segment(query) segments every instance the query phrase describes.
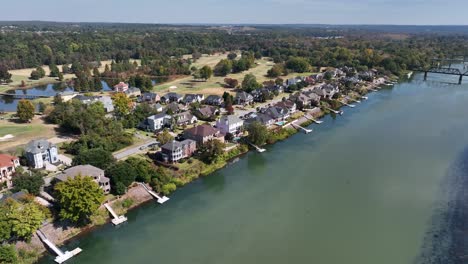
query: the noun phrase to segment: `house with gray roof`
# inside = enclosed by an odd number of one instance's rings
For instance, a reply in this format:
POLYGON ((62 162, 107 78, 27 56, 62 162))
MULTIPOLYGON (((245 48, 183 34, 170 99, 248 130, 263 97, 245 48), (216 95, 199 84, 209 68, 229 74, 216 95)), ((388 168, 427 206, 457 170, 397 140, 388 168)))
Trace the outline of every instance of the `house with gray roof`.
POLYGON ((241 92, 237 92, 234 100, 236 104, 240 105, 244 105, 252 103, 254 101, 254 97, 250 94, 244 91, 239 91, 241 92))
POLYGON ((161 130, 165 127, 170 125, 172 117, 171 116, 166 114, 167 113, 160 113, 155 115, 154 115, 147 118, 144 123, 140 126, 141 129, 148 130, 153 132, 161 130))
POLYGON ((139 98, 139 102, 156 103, 160 101, 161 100, 160 96, 156 93, 148 92, 147 93, 143 93, 139 98))
POLYGON ((209 105, 205 105, 205 106, 200 107, 194 111, 195 115, 199 118, 205 120, 213 120, 214 122, 214 119, 220 112, 218 108, 214 106, 209 105))
POLYGON ((138 88, 134 87, 130 87, 129 89, 124 92, 127 96, 128 97, 137 97, 141 96, 141 90, 138 88))
POLYGON ((234 115, 227 115, 229 116, 224 116, 219 119, 216 123, 216 128, 218 128, 223 134, 227 134, 229 133, 235 135, 241 132, 244 122, 243 120, 242 120, 238 117, 234 115))
POLYGON ((216 95, 209 95, 204 101, 205 104, 209 105, 220 106, 224 103, 224 99, 220 96, 216 95))
POLYGON ((106 112, 109 113, 114 111, 114 107, 113 102, 110 96, 92 96, 78 95, 74 97, 73 100, 78 100, 82 102, 83 104, 90 105, 98 102, 102 103, 103 106, 106 112))
POLYGON ((80 175, 84 177, 87 176, 92 178, 100 187, 106 194, 110 192, 111 187, 109 178, 104 175, 104 170, 98 168, 91 165, 78 165, 80 166, 75 166, 63 171, 64 172, 56 176, 56 179, 63 182, 69 179, 72 179, 80 175))
POLYGON ((33 140, 29 142, 26 146, 25 151, 25 155, 29 165, 31 168, 40 169, 44 168, 46 165, 46 163, 55 164, 59 162, 58 155, 58 151, 57 146, 49 142, 45 139, 39 139, 37 140, 33 140))
POLYGON ((201 103, 203 101, 204 97, 204 95, 200 94, 186 94, 183 99, 182 101, 184 104, 201 103))
POLYGON ((191 114, 191 113, 187 111, 185 112, 184 112, 173 115, 174 120, 176 121, 176 125, 180 126, 183 125, 187 125, 196 123, 198 121, 197 117, 191 114))
POLYGON ((245 120, 244 124, 246 127, 255 122, 258 122, 268 127, 274 124, 275 122, 275 120, 270 116, 266 114, 262 113, 256 113, 251 116, 251 117, 246 120, 245 120))

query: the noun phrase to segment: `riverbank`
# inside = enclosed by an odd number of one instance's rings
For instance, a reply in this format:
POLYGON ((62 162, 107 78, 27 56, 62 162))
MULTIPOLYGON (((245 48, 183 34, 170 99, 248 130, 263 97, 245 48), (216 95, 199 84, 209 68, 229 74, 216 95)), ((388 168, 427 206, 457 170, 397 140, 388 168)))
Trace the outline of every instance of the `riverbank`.
MULTIPOLYGON (((81 229, 67 229, 67 233, 63 233, 63 229, 50 229, 44 230, 47 236, 49 233, 58 234, 62 234, 60 236, 49 238, 58 245, 64 244, 69 240, 79 235, 94 229, 101 225, 108 223, 108 217, 106 217, 106 213, 104 210, 104 214, 99 214, 101 217, 97 223, 81 229)), ((189 174, 186 175, 186 181, 182 182, 181 186, 185 185, 205 175, 207 175, 225 167, 231 160, 245 154, 248 151, 246 150, 231 156, 226 159, 212 165, 201 168, 197 171, 193 171, 189 174)), ((128 194, 124 195, 120 199, 113 201, 112 205, 114 209, 114 205, 118 206, 118 203, 122 203, 125 199, 130 199, 134 200, 132 206, 128 208, 122 208, 122 210, 116 210, 120 214, 124 213, 145 203, 152 200, 152 197, 148 195, 144 198, 140 200, 135 199, 135 195, 142 194, 140 193, 147 194, 146 192, 137 188, 131 188, 128 194)), ((283 133, 277 133, 277 135, 272 141, 268 142, 272 144, 278 141, 281 141, 300 131, 293 129, 281 129, 283 133)), ((307 126, 313 122, 311 120, 307 120, 301 117, 298 122, 303 126, 307 126)), ((37 237, 33 237, 40 243, 35 243, 39 246, 35 250, 42 253, 46 250, 41 246, 41 242, 37 240, 37 237)), ((377 84, 370 84, 364 88, 366 93, 371 91, 371 89, 375 88, 377 84)), ((318 118, 322 117, 326 114, 323 110, 315 114, 313 118, 318 118)), ((54 224, 48 224, 49 228, 54 227, 54 224)), ((356 93, 355 98, 358 98, 356 93)))

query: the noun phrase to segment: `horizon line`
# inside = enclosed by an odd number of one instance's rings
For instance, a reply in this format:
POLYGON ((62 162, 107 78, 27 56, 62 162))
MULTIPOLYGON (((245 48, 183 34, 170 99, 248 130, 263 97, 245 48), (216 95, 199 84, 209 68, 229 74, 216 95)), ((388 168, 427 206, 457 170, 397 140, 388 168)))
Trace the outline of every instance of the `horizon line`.
POLYGON ((155 25, 194 26, 207 26, 211 25, 224 26, 280 26, 292 26, 296 25, 307 26, 423 26, 446 27, 450 26, 461 27, 468 27, 468 24, 402 24, 374 23, 315 23, 244 23, 246 22, 240 23, 208 22, 129 22, 97 21, 82 21, 78 22, 74 21, 64 21, 42 20, 0 20, 0 23, 13 23, 17 22, 22 23, 34 22, 51 23, 76 24, 120 24, 151 25, 155 25))

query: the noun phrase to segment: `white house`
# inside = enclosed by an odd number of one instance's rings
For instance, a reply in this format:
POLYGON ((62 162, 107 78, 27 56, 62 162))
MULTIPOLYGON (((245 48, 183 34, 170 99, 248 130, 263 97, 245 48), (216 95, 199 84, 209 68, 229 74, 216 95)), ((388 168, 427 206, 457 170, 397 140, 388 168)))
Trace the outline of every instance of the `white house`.
POLYGON ((244 123, 245 122, 236 116, 232 115, 227 115, 229 116, 224 116, 219 119, 216 123, 216 127, 224 134, 230 133, 232 134, 236 134, 240 132, 243 126, 244 123))
POLYGON ((157 131, 163 129, 166 125, 170 125, 170 123, 172 118, 171 116, 166 114, 167 113, 159 113, 161 114, 154 115, 147 118, 147 129, 153 131, 157 131))
POLYGON ((45 167, 46 163, 50 163, 53 164, 59 161, 58 157, 58 153, 57 146, 49 142, 45 139, 35 140, 31 141, 26 145, 25 152, 26 157, 28 161, 29 166, 37 169, 45 167))

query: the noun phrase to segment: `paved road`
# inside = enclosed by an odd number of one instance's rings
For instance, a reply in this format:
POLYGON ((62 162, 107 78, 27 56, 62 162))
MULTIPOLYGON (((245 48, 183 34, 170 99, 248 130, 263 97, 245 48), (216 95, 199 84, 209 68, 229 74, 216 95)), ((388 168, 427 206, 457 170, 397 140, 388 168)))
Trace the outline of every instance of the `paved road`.
POLYGON ((149 145, 158 143, 155 139, 151 139, 143 143, 133 146, 130 148, 126 149, 126 150, 115 153, 113 155, 115 159, 120 160, 136 154, 144 152, 148 147, 149 145), (140 149, 143 147, 145 149, 140 149))

